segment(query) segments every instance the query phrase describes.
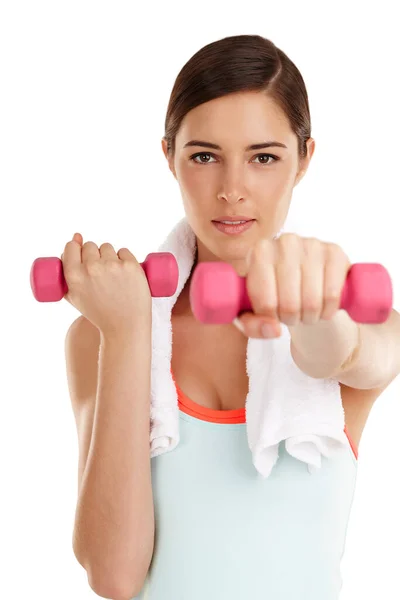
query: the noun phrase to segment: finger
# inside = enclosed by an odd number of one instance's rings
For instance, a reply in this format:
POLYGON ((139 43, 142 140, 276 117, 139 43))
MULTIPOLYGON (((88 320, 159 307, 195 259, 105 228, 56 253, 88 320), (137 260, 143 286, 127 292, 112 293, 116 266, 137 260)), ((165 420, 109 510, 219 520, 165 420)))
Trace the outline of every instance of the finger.
POLYGON ((325 266, 324 299, 324 304, 320 319, 330 320, 340 308, 341 299, 344 286, 346 282, 348 272, 351 266, 351 263, 347 255, 343 252, 341 248, 332 243, 327 250, 327 256, 325 266))
MULTIPOLYGON (((261 315, 269 320, 273 321, 278 319, 277 310, 278 299, 275 272, 275 248, 273 243, 268 240, 260 240, 254 247, 249 262, 248 273, 246 279, 246 287, 254 315, 261 315)), ((250 322, 249 319, 251 315, 247 315, 246 322, 250 322)))
POLYGON ((79 233, 75 233, 73 237, 73 240, 77 241, 81 246, 83 243, 83 238, 81 234, 79 233))
POLYGON ((136 258, 127 248, 123 247, 118 251, 118 255, 121 260, 127 261, 138 262, 136 258))
MULTIPOLYGON (((77 233, 75 233, 72 239, 72 241, 76 241, 81 245, 83 241, 81 234, 77 233)), ((64 251, 61 255, 61 261, 63 261, 64 257, 64 251)))
POLYGON ((301 305, 302 307, 301 322, 310 325, 319 322, 323 308, 324 300, 324 289, 325 251, 324 244, 319 240, 315 238, 304 238, 303 245, 304 258, 301 265, 302 273, 301 305))
POLYGON ((64 272, 67 273, 76 265, 82 262, 81 246, 76 236, 80 234, 74 234, 73 239, 68 242, 65 246, 64 251, 61 256, 63 267, 64 272))
POLYGON ((302 270, 301 265, 303 258, 303 250, 301 238, 294 234, 288 233, 282 235, 279 239, 279 254, 275 268, 277 285, 278 301, 278 317, 279 321, 291 326, 299 323, 301 319, 301 286, 302 270))
POLYGON ((114 249, 113 245, 110 243, 103 243, 99 248, 100 257, 107 260, 113 260, 117 261, 120 259, 114 249))
POLYGON ((100 259, 100 255, 99 250, 97 245, 93 242, 92 241, 88 241, 82 245, 82 263, 90 263, 100 259))
POLYGON ((236 319, 234 319, 233 323, 246 337, 259 339, 267 337, 272 338, 278 337, 282 334, 280 322, 278 321, 264 317, 263 318, 250 312, 244 312, 236 319), (261 328, 265 324, 270 325, 270 330, 267 336, 263 332, 261 328))

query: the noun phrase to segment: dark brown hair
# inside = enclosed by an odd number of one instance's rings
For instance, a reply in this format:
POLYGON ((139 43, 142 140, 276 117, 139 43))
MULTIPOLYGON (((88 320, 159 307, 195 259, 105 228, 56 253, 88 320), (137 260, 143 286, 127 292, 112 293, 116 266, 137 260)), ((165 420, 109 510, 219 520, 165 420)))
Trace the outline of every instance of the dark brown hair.
POLYGON ((166 114, 164 139, 167 141, 168 151, 173 156, 175 152, 175 138, 183 119, 188 112, 203 103, 231 93, 249 91, 265 92, 267 96, 273 99, 286 114, 292 130, 298 139, 298 151, 300 159, 306 156, 306 142, 311 136, 311 123, 307 91, 301 74, 293 62, 269 40, 259 35, 238 35, 221 39, 205 46, 192 56, 179 72, 172 90, 166 114))

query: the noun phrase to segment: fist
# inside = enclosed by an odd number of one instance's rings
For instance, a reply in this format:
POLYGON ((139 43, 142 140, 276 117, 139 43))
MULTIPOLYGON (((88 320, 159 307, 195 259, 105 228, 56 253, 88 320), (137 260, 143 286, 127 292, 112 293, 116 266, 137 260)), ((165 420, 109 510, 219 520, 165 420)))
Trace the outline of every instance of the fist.
POLYGON ((280 322, 292 327, 300 323, 313 325, 322 320, 331 320, 340 307, 342 292, 351 263, 348 257, 339 245, 321 241, 315 238, 306 238, 293 233, 285 233, 275 240, 259 240, 249 251, 246 257, 247 267, 246 285, 253 312, 244 312, 234 322, 246 336, 254 338, 277 337, 281 335, 280 322), (270 335, 264 335, 261 328, 264 323, 271 327, 270 335))

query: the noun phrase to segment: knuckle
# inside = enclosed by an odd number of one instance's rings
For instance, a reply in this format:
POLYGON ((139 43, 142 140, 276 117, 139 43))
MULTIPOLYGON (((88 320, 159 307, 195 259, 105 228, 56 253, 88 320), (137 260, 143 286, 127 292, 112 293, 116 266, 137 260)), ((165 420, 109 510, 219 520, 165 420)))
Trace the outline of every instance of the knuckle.
POLYGON ((132 260, 124 260, 123 259, 122 264, 123 269, 127 270, 128 272, 135 271, 137 267, 137 265, 136 261, 132 260))
POLYGON ((95 248, 99 247, 92 241, 87 241, 83 244, 82 248, 87 247, 97 247, 95 248))
POLYGON ((282 244, 295 244, 299 243, 300 239, 298 235, 292 232, 285 232, 280 236, 279 240, 280 240, 282 244))
POLYGON ((280 306, 280 313, 290 317, 293 317, 298 315, 300 311, 300 307, 299 305, 295 305, 292 303, 286 303, 281 305, 280 306))
POLYGON ((339 291, 335 289, 328 289, 325 295, 325 302, 328 303, 335 303, 339 302, 341 295, 339 291))
POLYGON ((100 261, 96 260, 92 260, 90 261, 86 261, 84 264, 86 268, 87 273, 92 277, 96 277, 96 276, 100 275, 103 269, 101 264, 100 261))
POLYGON ((314 300, 305 300, 303 303, 303 311, 308 312, 318 312, 320 309, 321 308, 319 303, 318 303, 314 300))
POLYGON ((114 260, 105 260, 104 263, 106 269, 111 273, 115 273, 119 272, 120 268, 120 265, 118 261, 114 260))
POLYGON ((273 304, 266 303, 262 303, 260 306, 259 311, 262 314, 274 314, 274 316, 277 312, 277 306, 273 304))
POLYGON ((288 232, 284 234, 279 238, 280 244, 280 250, 283 256, 285 257, 293 254, 294 251, 297 255, 300 249, 301 243, 299 236, 296 234, 288 232))
POLYGON ((118 252, 121 253, 125 255, 129 255, 129 257, 131 257, 133 256, 129 249, 125 247, 121 247, 118 252))
POLYGON ((67 282, 68 287, 75 286, 81 284, 83 279, 82 272, 79 265, 75 266, 76 265, 66 265, 64 268, 64 276, 67 282))
POLYGON ((254 245, 253 250, 253 259, 258 262, 264 262, 268 256, 272 253, 273 249, 271 244, 269 240, 265 239, 261 239, 254 245))
POLYGON ((266 295, 254 295, 253 293, 252 298, 252 304, 257 307, 257 312, 264 313, 276 312, 276 307, 275 303, 268 301, 268 299, 264 296, 266 295))
POLYGON ((317 253, 321 253, 323 247, 320 240, 314 237, 310 237, 308 238, 304 238, 304 251, 306 255, 308 255, 317 253))
POLYGON ((326 245, 326 251, 330 253, 334 253, 339 251, 341 252, 342 250, 340 246, 336 243, 332 242, 327 242, 326 245))
POLYGON ((350 262, 348 256, 345 252, 341 246, 335 243, 327 243, 326 245, 326 249, 325 249, 327 257, 331 259, 334 257, 340 257, 347 262, 350 262))
POLYGON ((101 244, 99 248, 102 249, 114 249, 112 244, 108 242, 105 242, 101 244))

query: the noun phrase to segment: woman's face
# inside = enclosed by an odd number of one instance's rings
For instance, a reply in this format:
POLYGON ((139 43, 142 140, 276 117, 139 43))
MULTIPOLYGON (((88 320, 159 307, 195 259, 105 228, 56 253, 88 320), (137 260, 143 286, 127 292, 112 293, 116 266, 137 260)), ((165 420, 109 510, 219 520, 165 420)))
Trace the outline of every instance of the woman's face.
POLYGON ((186 114, 176 137, 174 157, 168 156, 166 142, 162 139, 162 146, 170 168, 179 183, 187 219, 197 237, 198 251, 198 262, 221 260, 232 264, 239 275, 246 275, 246 254, 250 247, 260 238, 272 239, 284 224, 289 209, 293 189, 304 175, 314 150, 315 142, 311 137, 307 143, 308 155, 300 164, 298 155, 297 138, 292 131, 285 115, 275 103, 262 92, 246 92, 232 94, 204 103, 186 114), (242 215, 255 220, 250 228, 241 234, 227 235, 216 228, 212 221, 226 216, 242 215), (278 142, 286 147, 270 147, 251 149, 246 147, 272 141, 278 142), (218 145, 218 149, 208 147, 200 142, 218 145))

